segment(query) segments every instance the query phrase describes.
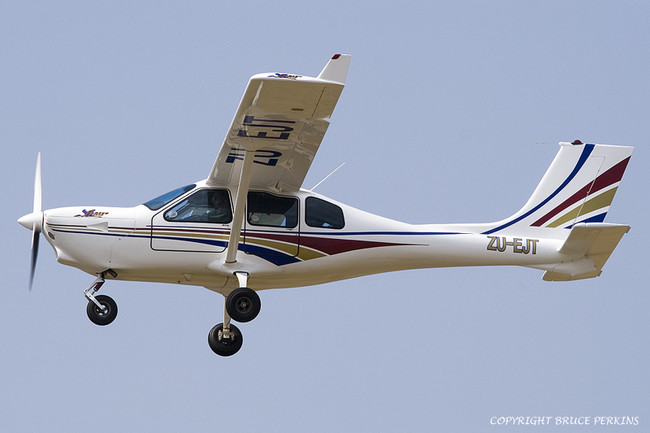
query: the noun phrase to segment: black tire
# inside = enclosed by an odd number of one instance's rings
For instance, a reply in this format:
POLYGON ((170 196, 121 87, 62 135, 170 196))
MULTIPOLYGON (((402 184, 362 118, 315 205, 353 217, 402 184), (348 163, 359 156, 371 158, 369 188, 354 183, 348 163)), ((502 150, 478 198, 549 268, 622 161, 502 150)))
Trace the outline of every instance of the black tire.
POLYGON ((103 312, 96 304, 91 301, 88 302, 87 310, 87 314, 90 320, 97 325, 102 326, 108 325, 114 321, 117 315, 118 310, 116 302, 111 297, 104 295, 99 295, 95 297, 100 304, 106 308, 103 312))
POLYGON ((241 332, 237 327, 230 323, 230 330, 232 334, 232 337, 228 339, 222 337, 223 327, 223 323, 220 323, 211 329, 208 335, 208 343, 211 349, 217 354, 224 357, 233 355, 239 351, 243 343, 243 337, 241 332))
POLYGON ((226 300, 226 309, 230 317, 234 320, 241 323, 249 322, 256 318, 260 311, 261 307, 261 301, 257 293, 253 290, 249 288, 239 288, 230 293, 226 300))

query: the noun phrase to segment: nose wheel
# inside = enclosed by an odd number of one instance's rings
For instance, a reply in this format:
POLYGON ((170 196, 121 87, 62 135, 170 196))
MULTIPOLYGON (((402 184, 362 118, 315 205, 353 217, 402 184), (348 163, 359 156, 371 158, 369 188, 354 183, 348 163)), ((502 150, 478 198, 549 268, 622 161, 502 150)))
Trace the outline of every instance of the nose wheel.
MULTIPOLYGON (((104 326, 111 323, 115 320, 118 311, 116 302, 110 297, 106 295, 99 295, 95 296, 95 293, 101 288, 105 281, 104 277, 104 273, 100 273, 89 289, 84 290, 84 296, 88 299, 87 314, 90 320, 97 325, 104 326)), ((115 277, 116 275, 110 269, 108 272, 115 277)))
POLYGON ((111 323, 115 320, 118 311, 116 302, 110 297, 106 295, 99 295, 94 298, 101 306, 97 306, 93 301, 89 301, 87 307, 87 314, 90 320, 97 325, 104 326, 111 323))

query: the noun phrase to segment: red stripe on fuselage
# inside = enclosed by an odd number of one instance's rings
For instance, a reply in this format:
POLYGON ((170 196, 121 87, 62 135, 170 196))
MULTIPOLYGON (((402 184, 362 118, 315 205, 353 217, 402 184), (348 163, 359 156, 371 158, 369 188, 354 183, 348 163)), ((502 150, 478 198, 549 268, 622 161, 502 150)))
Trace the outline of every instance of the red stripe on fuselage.
POLYGON ((296 244, 322 252, 329 255, 362 249, 389 246, 409 245, 409 244, 386 242, 358 240, 352 239, 343 239, 332 237, 316 237, 301 235, 299 239, 294 235, 279 234, 271 233, 248 232, 244 235, 248 238, 259 238, 279 241, 292 244, 296 244))

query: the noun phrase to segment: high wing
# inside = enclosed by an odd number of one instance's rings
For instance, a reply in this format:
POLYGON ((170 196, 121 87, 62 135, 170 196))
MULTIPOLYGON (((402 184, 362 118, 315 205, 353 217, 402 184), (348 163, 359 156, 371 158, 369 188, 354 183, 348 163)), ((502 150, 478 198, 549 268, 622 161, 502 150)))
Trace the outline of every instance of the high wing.
POLYGON ((344 86, 350 61, 350 55, 337 54, 332 57, 317 78, 289 74, 269 73, 258 74, 251 77, 219 153, 208 178, 208 184, 215 186, 241 186, 242 165, 247 152, 252 159, 249 188, 282 191, 296 190, 300 188, 327 129, 329 125, 329 120, 344 86))
POLYGON ((289 74, 270 73, 258 74, 251 77, 217 158, 206 182, 211 186, 231 186, 236 188, 233 218, 226 255, 226 263, 236 263, 247 195, 249 188, 277 191, 294 191, 300 189, 308 170, 329 125, 329 120, 344 86, 350 62, 350 55, 335 54, 316 78, 289 74))

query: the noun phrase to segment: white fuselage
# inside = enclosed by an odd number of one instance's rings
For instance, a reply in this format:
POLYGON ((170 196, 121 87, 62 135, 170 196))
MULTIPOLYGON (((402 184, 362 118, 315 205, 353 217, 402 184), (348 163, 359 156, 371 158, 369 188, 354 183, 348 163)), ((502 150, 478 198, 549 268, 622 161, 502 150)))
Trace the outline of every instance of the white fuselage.
MULTIPOLYGON (((236 261, 226 264, 225 253, 231 224, 168 221, 162 216, 189 194, 181 195, 155 211, 144 205, 127 208, 92 206, 65 207, 45 211, 43 233, 54 249, 59 262, 96 275, 112 268, 119 280, 162 282, 203 286, 223 294, 239 286, 234 272, 245 272, 250 275, 249 286, 255 290, 310 285, 384 272, 410 269, 461 266, 517 265, 544 269, 546 265, 575 260, 577 257, 563 256, 557 252, 567 236, 563 231, 530 227, 523 233, 498 232, 498 236, 482 234, 489 226, 485 224, 448 224, 413 225, 384 218, 332 201, 312 192, 302 190, 289 196, 297 199, 299 219, 295 227, 274 227, 254 225, 245 220, 236 261), (333 203, 343 211, 345 223, 344 228, 317 227, 307 224, 304 211, 306 197, 316 197, 333 203)), ((198 182, 196 189, 205 188, 205 183, 198 182)))

